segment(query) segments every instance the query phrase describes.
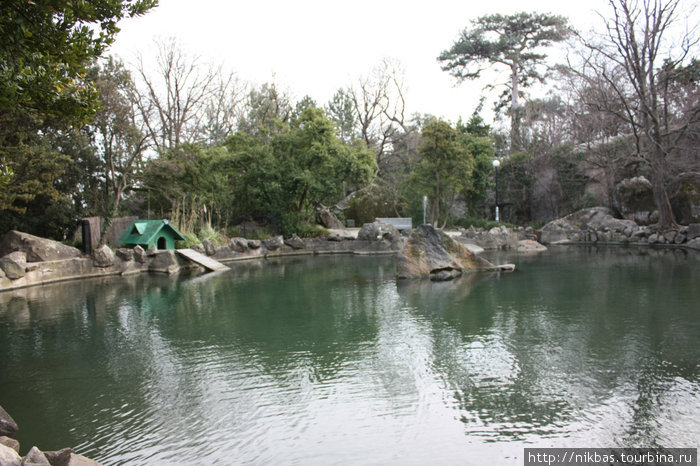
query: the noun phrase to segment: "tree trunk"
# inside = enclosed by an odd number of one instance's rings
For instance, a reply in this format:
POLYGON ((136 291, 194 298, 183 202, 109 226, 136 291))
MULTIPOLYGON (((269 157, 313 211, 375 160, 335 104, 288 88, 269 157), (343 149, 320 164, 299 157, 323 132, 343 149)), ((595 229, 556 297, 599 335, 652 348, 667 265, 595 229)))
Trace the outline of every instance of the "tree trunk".
POLYGON ((118 193, 114 201, 105 218, 99 242, 97 248, 101 247, 106 244, 107 236, 106 234, 112 224, 114 219, 117 215, 119 206, 120 193, 118 193))
POLYGON ((670 202, 666 188, 666 178, 665 161, 662 156, 657 156, 651 165, 652 171, 651 178, 653 193, 656 206, 658 210, 659 216, 658 226, 663 229, 678 227, 670 202))
POLYGON ((517 64, 513 63, 511 66, 511 107, 510 111, 511 115, 510 142, 510 154, 514 153, 520 150, 520 117, 521 119, 518 92, 518 71, 517 64))
POLYGON ((435 206, 433 216, 434 216, 433 225, 436 229, 438 226, 440 215, 440 173, 436 168, 436 178, 435 195, 434 193, 435 201, 435 206))

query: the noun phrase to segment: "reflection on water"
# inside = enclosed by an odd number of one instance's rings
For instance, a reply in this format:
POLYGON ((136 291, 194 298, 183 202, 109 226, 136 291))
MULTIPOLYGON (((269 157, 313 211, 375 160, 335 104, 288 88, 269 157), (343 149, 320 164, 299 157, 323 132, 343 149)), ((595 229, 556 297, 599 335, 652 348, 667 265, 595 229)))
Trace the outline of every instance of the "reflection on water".
POLYGON ((0 294, 0 402, 18 421, 23 451, 35 444, 46 450, 69 446, 106 464, 235 464, 246 463, 323 464, 334 463, 409 464, 442 463, 487 464, 521 464, 524 446, 637 446, 694 447, 700 435, 700 315, 698 309, 699 257, 676 251, 576 248, 541 255, 504 258, 518 263, 517 273, 469 275, 453 282, 395 281, 392 258, 322 257, 236 264, 230 272, 177 278, 155 276, 76 282, 0 294))

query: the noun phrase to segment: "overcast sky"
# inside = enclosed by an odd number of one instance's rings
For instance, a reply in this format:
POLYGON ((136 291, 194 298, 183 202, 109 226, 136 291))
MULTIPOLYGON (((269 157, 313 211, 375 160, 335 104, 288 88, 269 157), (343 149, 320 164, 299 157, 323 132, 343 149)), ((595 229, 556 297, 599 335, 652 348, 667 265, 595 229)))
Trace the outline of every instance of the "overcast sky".
POLYGON ((607 12, 607 1, 538 0, 527 2, 508 0, 457 1, 451 0, 433 0, 429 2, 414 2, 403 0, 356 0, 343 2, 328 0, 260 0, 252 1, 210 0, 160 0, 160 5, 142 17, 121 22, 121 30, 110 52, 130 63, 139 50, 146 56, 151 53, 154 40, 175 37, 185 50, 207 61, 236 72, 243 80, 257 84, 273 81, 298 99, 308 94, 323 106, 338 88, 346 86, 387 58, 400 62, 405 71, 408 112, 428 113, 455 121, 461 116, 467 120, 478 103, 480 90, 485 83, 457 86, 454 79, 441 70, 436 58, 442 50, 449 48, 469 21, 485 14, 496 13, 510 14, 521 11, 561 14, 568 17, 575 27, 586 31, 599 22, 596 11, 607 12))

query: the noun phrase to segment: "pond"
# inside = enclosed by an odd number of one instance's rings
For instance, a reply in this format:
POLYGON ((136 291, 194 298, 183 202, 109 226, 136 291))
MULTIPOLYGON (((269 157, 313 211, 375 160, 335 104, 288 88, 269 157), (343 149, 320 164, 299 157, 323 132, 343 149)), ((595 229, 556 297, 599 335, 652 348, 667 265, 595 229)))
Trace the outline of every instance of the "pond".
POLYGON ((516 262, 517 272, 504 274, 473 274, 451 282, 395 281, 395 259, 383 257, 325 256, 233 264, 225 273, 177 277, 145 276, 64 283, 0 294, 0 404, 18 421, 23 454, 34 444, 46 451, 71 446, 81 454, 109 464, 522 464, 524 447, 697 447, 700 430, 700 254, 675 250, 570 248, 554 249, 542 255, 498 257, 497 262, 516 262))

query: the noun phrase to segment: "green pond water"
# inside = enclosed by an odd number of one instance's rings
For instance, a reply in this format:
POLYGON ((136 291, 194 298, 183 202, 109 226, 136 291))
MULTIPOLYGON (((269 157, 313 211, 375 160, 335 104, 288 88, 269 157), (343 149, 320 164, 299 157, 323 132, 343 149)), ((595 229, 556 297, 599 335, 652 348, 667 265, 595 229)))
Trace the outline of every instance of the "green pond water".
POLYGON ((469 275, 453 282, 396 281, 394 258, 343 256, 302 258, 233 264, 231 272, 178 277, 152 276, 71 282, 0 294, 0 404, 17 420, 23 454, 34 444, 47 451, 68 446, 105 464, 522 464, 524 447, 697 447, 700 442, 700 253, 668 250, 575 248, 559 248, 538 256, 501 256, 494 260, 518 264, 515 273, 469 275))

